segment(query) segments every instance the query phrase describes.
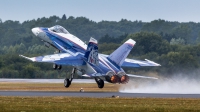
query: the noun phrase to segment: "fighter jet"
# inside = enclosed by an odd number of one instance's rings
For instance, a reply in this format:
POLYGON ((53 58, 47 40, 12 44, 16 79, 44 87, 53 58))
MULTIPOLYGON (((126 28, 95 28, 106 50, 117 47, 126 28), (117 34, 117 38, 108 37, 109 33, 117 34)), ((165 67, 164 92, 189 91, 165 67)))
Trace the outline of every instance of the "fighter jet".
POLYGON ((153 79, 157 79, 158 78, 136 75, 128 74, 121 68, 124 67, 131 67, 154 66, 160 66, 160 64, 154 62, 146 59, 143 61, 139 60, 129 59, 127 57, 129 53, 136 43, 134 40, 130 39, 128 40, 112 53, 109 55, 98 53, 98 43, 96 39, 92 38, 91 37, 87 46, 82 40, 81 40, 77 37, 69 33, 66 29, 59 25, 57 25, 49 28, 41 27, 37 27, 32 29, 33 34, 38 37, 44 42, 46 47, 52 46, 58 50, 59 52, 58 53, 44 56, 32 57, 28 57, 21 55, 20 56, 26 59, 30 60, 34 62, 42 62, 53 63, 53 68, 56 69, 61 69, 63 65, 73 66, 73 69, 71 74, 69 78, 66 77, 64 80, 64 85, 67 89, 71 84, 73 79, 73 77, 75 74, 86 77, 94 78, 99 88, 103 88, 104 86, 104 81, 106 81, 110 83, 116 83, 123 84, 128 83, 129 79, 129 77, 136 77, 153 79))

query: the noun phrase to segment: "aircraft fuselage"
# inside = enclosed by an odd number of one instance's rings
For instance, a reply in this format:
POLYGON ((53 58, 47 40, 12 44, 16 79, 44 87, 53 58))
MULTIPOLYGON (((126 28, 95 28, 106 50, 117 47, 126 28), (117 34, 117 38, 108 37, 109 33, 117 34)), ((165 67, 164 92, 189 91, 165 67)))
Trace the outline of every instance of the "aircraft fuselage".
MULTIPOLYGON (((54 29, 53 28, 35 27, 37 28, 33 28, 32 31, 35 35, 44 41, 55 47, 64 53, 69 53, 69 52, 73 55, 79 55, 80 57, 84 57, 85 51, 86 53, 87 46, 84 42, 77 37, 73 35, 66 31, 64 33, 61 31, 54 31, 54 29)), ((99 59, 99 65, 97 66, 91 65, 93 64, 88 63, 82 66, 76 66, 78 75, 88 75, 90 78, 90 75, 97 77, 99 77, 102 79, 112 83, 123 83, 128 81, 128 79, 125 72, 124 71, 121 67, 117 66, 109 60, 108 61, 107 55, 100 54, 98 55, 99 59), (125 79, 126 81, 121 82, 122 77, 123 77, 127 78, 125 79), (107 77, 104 76, 107 75, 107 77)))

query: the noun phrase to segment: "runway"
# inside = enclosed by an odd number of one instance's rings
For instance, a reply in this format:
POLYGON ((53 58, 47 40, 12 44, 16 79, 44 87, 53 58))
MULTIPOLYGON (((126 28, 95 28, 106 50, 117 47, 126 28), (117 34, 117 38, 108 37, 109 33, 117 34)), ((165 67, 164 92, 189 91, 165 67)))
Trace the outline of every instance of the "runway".
MULTIPOLYGON (((36 83, 63 83, 64 81, 64 79, 12 79, 4 78, 0 78, 0 82, 21 82, 36 83)), ((94 79, 73 79, 73 83, 96 83, 94 79)))
POLYGON ((129 93, 111 92, 72 92, 54 91, 0 91, 0 96, 32 96, 30 97, 36 96, 40 97, 47 96, 60 96, 77 97, 97 97, 97 98, 117 96, 121 97, 144 98, 200 98, 200 94, 163 94, 155 93, 129 93))
MULTIPOLYGON (((60 96, 77 97, 95 97, 99 98, 104 97, 111 97, 113 96, 138 98, 200 98, 200 94, 184 94, 174 93, 176 94, 170 93, 138 93, 131 92, 133 93, 127 92, 96 92, 98 91, 92 92, 86 92, 88 91, 82 92, 76 91, 72 92, 66 91, 5 91, 1 90, 0 92, 0 96, 36 96, 40 97, 47 96, 60 96)), ((0 82, 20 82, 37 83, 63 83, 63 79, 0 79, 0 82)), ((75 79, 74 78, 73 83, 97 83, 92 79, 75 79)))

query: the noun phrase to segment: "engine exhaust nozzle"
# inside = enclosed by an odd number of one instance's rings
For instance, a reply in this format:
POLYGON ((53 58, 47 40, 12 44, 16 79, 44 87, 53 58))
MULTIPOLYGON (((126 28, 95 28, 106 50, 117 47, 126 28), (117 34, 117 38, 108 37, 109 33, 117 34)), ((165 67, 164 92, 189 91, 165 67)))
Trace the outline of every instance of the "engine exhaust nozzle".
POLYGON ((119 71, 117 75, 120 79, 120 81, 119 82, 123 84, 128 83, 129 79, 129 76, 125 74, 127 73, 121 71, 120 72, 119 71))

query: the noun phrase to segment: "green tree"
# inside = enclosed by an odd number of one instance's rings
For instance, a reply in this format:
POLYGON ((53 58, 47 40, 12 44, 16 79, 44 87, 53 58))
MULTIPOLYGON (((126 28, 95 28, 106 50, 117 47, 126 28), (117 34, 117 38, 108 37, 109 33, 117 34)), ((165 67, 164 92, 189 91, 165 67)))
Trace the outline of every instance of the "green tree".
POLYGON ((179 26, 174 28, 173 30, 173 34, 174 34, 179 38, 183 39, 187 42, 185 43, 191 43, 191 30, 189 26, 185 24, 183 24, 179 26))
POLYGON ((199 63, 198 63, 197 59, 188 52, 169 52, 168 54, 164 54, 159 58, 161 65, 165 65, 164 66, 165 71, 163 71, 162 72, 163 68, 161 68, 162 73, 165 74, 167 74, 180 73, 178 72, 183 73, 187 73, 192 71, 190 70, 193 70, 199 67, 199 63))
POLYGON ((172 38, 170 42, 171 45, 177 44, 181 44, 184 45, 185 43, 184 39, 178 38, 179 39, 172 38))
POLYGON ((66 20, 67 19, 65 14, 62 16, 62 20, 66 20))
POLYGON ((32 64, 27 64, 29 65, 24 66, 22 72, 20 73, 22 73, 24 78, 36 78, 36 76, 38 72, 40 69, 32 64))
POLYGON ((141 30, 142 31, 154 32, 158 33, 163 32, 164 34, 167 33, 165 34, 170 34, 171 33, 171 29, 172 29, 178 25, 180 23, 176 22, 171 22, 160 19, 156 20, 154 20, 149 23, 144 24, 141 30))
POLYGON ((133 51, 132 49, 131 54, 142 55, 146 54, 150 52, 157 52, 159 54, 167 53, 170 49, 169 44, 167 41, 163 40, 161 36, 155 33, 141 32, 139 33, 137 33, 129 35, 126 40, 129 40, 127 39, 131 38, 136 41, 136 46, 135 44, 133 51))

